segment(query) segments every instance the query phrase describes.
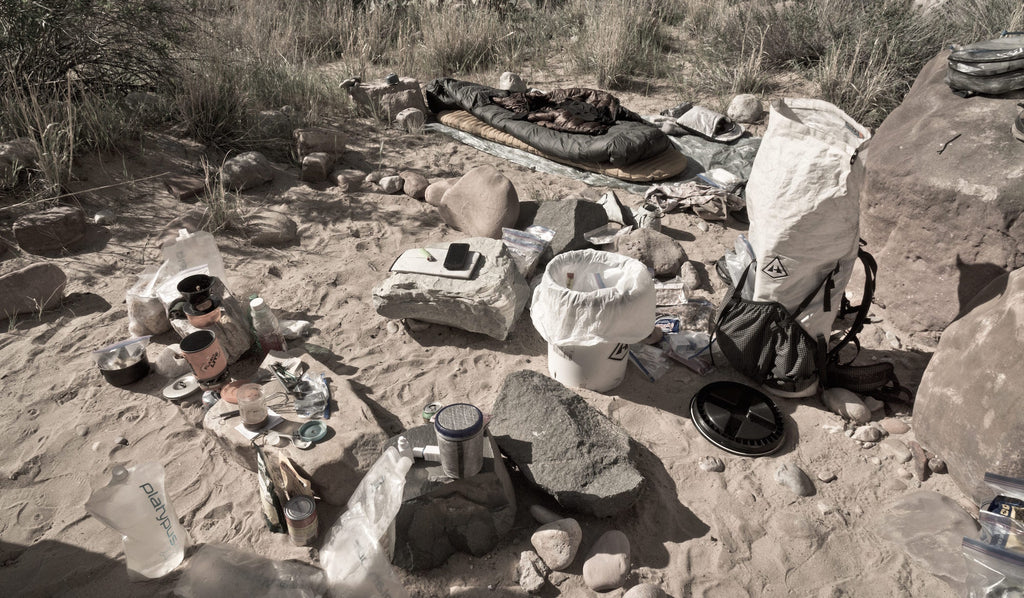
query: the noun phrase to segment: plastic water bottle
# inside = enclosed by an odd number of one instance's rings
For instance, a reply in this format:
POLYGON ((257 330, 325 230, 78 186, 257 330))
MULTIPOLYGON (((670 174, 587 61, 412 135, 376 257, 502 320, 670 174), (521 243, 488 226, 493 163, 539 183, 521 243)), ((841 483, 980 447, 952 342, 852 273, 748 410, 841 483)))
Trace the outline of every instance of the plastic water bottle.
POLYGON ((185 548, 189 539, 165 493, 164 484, 164 468, 159 462, 148 462, 134 467, 115 466, 112 470, 112 479, 109 484, 94 491, 84 506, 87 511, 109 527, 123 534, 124 547, 129 575, 152 579, 162 577, 182 562, 185 548))
POLYGON ((286 351, 286 343, 279 321, 263 298, 257 297, 251 300, 250 304, 253 327, 258 345, 264 355, 270 351, 286 351))

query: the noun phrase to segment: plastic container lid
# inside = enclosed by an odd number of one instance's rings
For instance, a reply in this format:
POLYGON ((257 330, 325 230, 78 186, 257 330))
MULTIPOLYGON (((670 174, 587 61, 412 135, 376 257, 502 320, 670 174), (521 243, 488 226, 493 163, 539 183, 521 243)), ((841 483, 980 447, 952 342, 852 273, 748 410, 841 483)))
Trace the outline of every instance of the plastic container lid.
POLYGON ((785 430, 781 413, 776 405, 765 394, 754 388, 737 382, 720 381, 706 385, 697 392, 690 404, 691 419, 699 432, 714 445, 734 454, 752 457, 770 455, 781 447, 785 439, 785 430))
POLYGON ((250 300, 250 307, 255 310, 262 309, 265 305, 265 301, 262 297, 257 297, 250 300))
POLYGON ((462 439, 471 437, 478 433, 483 427, 483 414, 476 406, 466 403, 457 403, 443 407, 437 412, 434 418, 436 432, 448 438, 457 439, 462 439))
POLYGON ((326 436, 328 428, 325 423, 319 420, 312 420, 301 425, 297 433, 301 439, 311 442, 317 442, 321 440, 326 436))

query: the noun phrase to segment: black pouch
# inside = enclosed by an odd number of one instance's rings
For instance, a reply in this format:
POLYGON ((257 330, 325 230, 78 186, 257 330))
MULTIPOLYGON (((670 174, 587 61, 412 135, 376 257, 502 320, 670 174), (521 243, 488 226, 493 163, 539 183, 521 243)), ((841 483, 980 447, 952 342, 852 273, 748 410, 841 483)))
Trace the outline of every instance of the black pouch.
POLYGON ((824 364, 824 339, 820 342, 812 337, 799 324, 796 319, 817 291, 792 314, 782 305, 776 302, 753 301, 741 298, 741 292, 750 268, 743 274, 719 312, 716 323, 715 338, 721 352, 735 369, 777 392, 803 395, 811 387, 817 385, 819 368, 824 364))

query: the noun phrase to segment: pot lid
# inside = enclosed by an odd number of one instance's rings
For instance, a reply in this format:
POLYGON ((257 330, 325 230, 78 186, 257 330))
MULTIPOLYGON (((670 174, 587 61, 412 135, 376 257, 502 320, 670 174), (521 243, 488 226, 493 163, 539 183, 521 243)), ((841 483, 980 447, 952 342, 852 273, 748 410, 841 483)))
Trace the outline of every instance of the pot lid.
POLYGON ((711 443, 731 453, 752 457, 770 455, 781 447, 785 439, 785 430, 781 412, 769 397, 751 386, 731 381, 720 381, 706 385, 697 392, 690 403, 690 414, 696 428, 711 443))

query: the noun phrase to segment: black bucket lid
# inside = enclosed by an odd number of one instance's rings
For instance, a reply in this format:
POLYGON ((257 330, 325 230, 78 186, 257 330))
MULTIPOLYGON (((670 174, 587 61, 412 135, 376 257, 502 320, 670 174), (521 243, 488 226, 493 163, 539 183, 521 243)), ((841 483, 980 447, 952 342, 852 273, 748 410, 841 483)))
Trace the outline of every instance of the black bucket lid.
POLYGON ((781 413, 776 405, 767 395, 752 387, 741 383, 729 381, 720 381, 706 385, 695 394, 690 405, 691 417, 698 431, 714 445, 734 454, 752 457, 770 455, 781 447, 785 439, 785 430, 781 413))

